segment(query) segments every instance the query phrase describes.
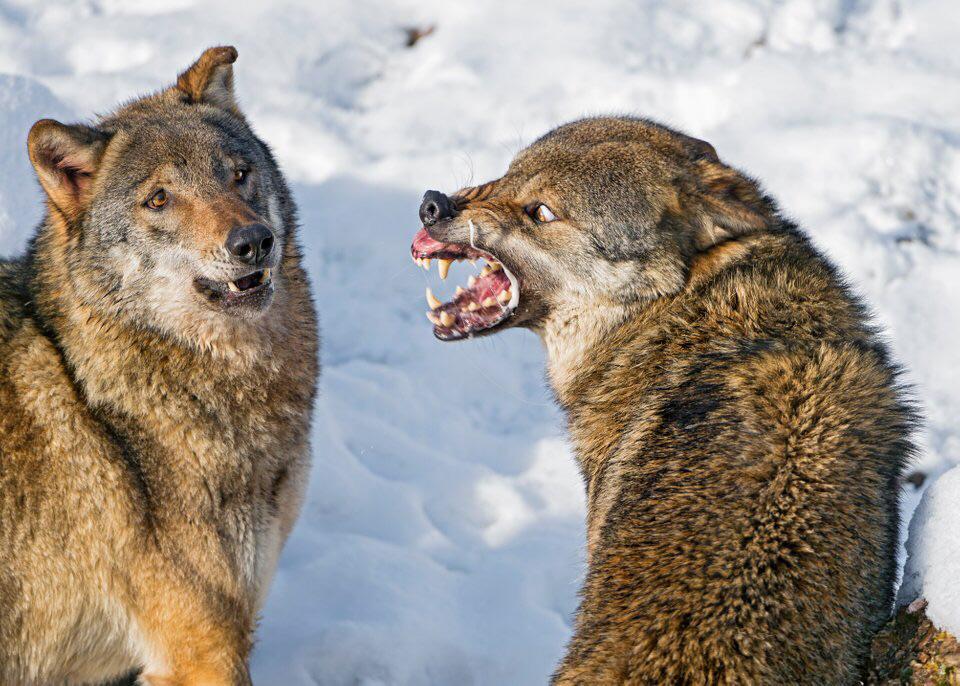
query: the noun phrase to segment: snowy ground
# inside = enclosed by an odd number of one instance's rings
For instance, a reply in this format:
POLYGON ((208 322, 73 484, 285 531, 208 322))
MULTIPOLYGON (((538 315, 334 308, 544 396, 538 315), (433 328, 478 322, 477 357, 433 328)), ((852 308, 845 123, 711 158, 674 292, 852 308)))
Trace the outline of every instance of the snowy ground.
MULTIPOLYGON (((39 214, 39 197, 23 151, 27 127, 39 117, 81 118, 169 82, 208 45, 230 43, 240 48, 236 72, 240 98, 257 129, 276 148, 302 209, 303 235, 324 326, 324 373, 314 435, 315 462, 307 507, 283 558, 261 628, 253 675, 261 684, 543 684, 567 638, 583 563, 583 496, 556 412, 542 382, 542 354, 534 336, 520 332, 460 345, 437 344, 423 315, 425 280, 436 288, 439 280, 412 267, 407 250, 425 188, 450 189, 499 175, 514 152, 553 125, 584 114, 636 111, 713 141, 722 158, 757 175, 840 265, 874 305, 930 419, 917 466, 933 479, 960 460, 960 349, 956 342, 960 288, 960 53, 955 48, 960 22, 960 4, 952 0, 716 0, 711 3, 549 0, 481 2, 354 0, 251 2, 80 0, 47 3, 0 0, 0 74, 0 135, 0 254, 19 252, 39 214), (437 30, 408 50, 403 29, 432 25, 437 30)), ((907 518, 921 491, 908 488, 907 518)))

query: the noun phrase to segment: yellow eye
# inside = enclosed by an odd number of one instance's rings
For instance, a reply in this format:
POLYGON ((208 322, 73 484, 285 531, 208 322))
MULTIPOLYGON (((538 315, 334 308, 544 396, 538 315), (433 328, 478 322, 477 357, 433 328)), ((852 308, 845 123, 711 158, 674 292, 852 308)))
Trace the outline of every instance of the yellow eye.
POLYGON ((539 204, 535 209, 533 215, 534 219, 538 222, 543 223, 554 222, 557 218, 553 212, 544 204, 539 204))
POLYGON ((245 183, 248 177, 249 173, 247 169, 241 168, 237 168, 234 172, 234 180, 236 184, 241 185, 245 183))
POLYGON ((149 198, 146 204, 150 209, 158 210, 165 206, 169 200, 169 196, 164 189, 159 189, 149 198))

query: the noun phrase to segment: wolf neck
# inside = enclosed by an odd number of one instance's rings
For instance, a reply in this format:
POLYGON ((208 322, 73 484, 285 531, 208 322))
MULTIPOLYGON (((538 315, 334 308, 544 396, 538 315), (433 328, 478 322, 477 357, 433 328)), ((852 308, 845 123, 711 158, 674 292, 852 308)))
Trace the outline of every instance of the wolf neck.
POLYGON ((634 316, 643 307, 601 302, 586 304, 578 302, 561 304, 554 307, 549 318, 537 331, 546 349, 548 378, 558 400, 564 407, 568 407, 574 399, 572 389, 583 370, 590 366, 596 352, 610 334, 634 316))

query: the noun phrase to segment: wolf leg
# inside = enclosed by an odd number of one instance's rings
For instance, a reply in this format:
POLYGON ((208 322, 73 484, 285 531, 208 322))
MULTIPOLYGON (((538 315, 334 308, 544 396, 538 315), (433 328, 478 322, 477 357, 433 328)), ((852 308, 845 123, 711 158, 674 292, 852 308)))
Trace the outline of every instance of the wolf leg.
POLYGON ((141 607, 138 618, 143 638, 142 650, 144 663, 140 683, 150 686, 250 686, 251 682, 247 662, 252 643, 253 619, 242 604, 232 600, 223 592, 204 587, 203 592, 186 584, 171 584, 161 588, 154 582, 148 601, 141 607))

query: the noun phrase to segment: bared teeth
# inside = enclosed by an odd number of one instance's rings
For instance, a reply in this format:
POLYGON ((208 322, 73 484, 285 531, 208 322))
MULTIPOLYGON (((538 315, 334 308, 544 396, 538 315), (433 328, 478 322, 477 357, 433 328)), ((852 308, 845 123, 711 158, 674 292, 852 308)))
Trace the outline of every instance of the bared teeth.
POLYGON ((421 266, 426 270, 429 271, 431 263, 431 258, 423 258, 421 262, 421 266))
POLYGON ((451 314, 447 312, 442 312, 440 315, 440 322, 444 327, 448 327, 452 326, 455 321, 455 317, 451 314))
POLYGON ((498 294, 497 299, 502 305, 510 301, 512 297, 511 289, 507 289, 502 291, 498 294))
POLYGON ((500 263, 494 262, 484 266, 480 273, 480 277, 484 277, 501 269, 500 263))
POLYGON ((452 260, 448 259, 438 259, 438 269, 440 277, 445 280, 448 274, 450 265, 452 264, 452 260))
POLYGON ((480 309, 480 305, 478 303, 474 302, 470 302, 467 309, 471 312, 474 312, 480 309))
POLYGON ((485 307, 490 307, 494 306, 498 303, 492 296, 485 299, 482 303, 482 307, 487 308, 485 307))
POLYGON ((455 290, 455 296, 459 296, 466 292, 462 287, 458 286, 457 286, 455 290))
POLYGON ((435 325, 441 325, 441 319, 437 315, 437 314, 432 311, 426 313, 427 318, 435 325))
POLYGON ((428 304, 432 310, 436 309, 442 305, 441 301, 434 296, 429 286, 426 290, 426 299, 428 304))
POLYGON ((468 287, 472 288, 473 287, 474 287, 477 281, 476 277, 471 275, 468 279, 468 287))

